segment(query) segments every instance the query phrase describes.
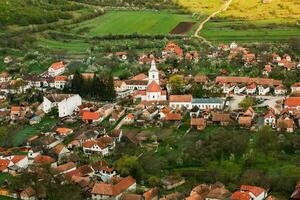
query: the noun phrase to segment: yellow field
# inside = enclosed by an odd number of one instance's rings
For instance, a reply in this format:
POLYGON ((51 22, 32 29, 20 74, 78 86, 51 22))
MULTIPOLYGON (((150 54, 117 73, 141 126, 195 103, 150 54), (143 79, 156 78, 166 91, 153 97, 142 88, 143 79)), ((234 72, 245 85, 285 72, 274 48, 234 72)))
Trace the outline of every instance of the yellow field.
MULTIPOLYGON (((300 20, 300 0, 269 0, 271 3, 262 3, 262 0, 234 0, 228 9, 228 10, 218 16, 223 17, 237 19, 253 20, 264 19, 276 19, 283 18, 287 19, 300 20)), ((212 11, 217 10, 224 1, 220 0, 174 0, 174 1, 188 9, 194 12, 209 13, 212 11)))

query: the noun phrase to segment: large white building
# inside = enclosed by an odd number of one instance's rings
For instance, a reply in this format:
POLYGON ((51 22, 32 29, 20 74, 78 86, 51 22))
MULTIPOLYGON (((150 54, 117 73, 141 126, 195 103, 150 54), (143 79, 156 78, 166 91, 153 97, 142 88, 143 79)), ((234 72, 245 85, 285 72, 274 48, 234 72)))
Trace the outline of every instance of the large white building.
POLYGON ((49 67, 48 72, 48 74, 53 77, 60 75, 64 73, 66 68, 65 63, 64 65, 63 61, 58 62, 54 63, 49 67))
POLYGON ((201 110, 208 109, 223 109, 225 104, 225 100, 220 98, 193 98, 192 95, 170 95, 169 98, 169 106, 174 109, 184 107, 188 109, 191 109, 196 106, 201 110))
POLYGON ((45 113, 49 113, 52 109, 52 108, 57 107, 58 109, 58 111, 59 117, 63 117, 67 116, 72 115, 75 110, 82 104, 82 100, 80 96, 77 94, 51 94, 43 98, 43 110, 45 113))

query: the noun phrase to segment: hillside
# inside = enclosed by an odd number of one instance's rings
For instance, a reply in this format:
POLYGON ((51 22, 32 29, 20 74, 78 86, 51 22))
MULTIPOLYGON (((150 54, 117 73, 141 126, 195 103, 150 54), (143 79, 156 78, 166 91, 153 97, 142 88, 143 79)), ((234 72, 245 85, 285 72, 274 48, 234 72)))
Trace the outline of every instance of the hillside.
POLYGON ((56 0, 52 1, 42 0, 2 0, 0 3, 0 26, 9 25, 19 25, 42 24, 48 23, 55 22, 61 19, 71 19, 74 13, 72 12, 79 10, 83 8, 83 6, 78 4, 79 3, 70 2, 66 0, 56 0))
MULTIPOLYGON (((219 16, 232 19, 255 20, 268 19, 272 20, 282 18, 289 19, 293 19, 295 20, 300 19, 300 2, 297 0, 268 0, 268 3, 263 3, 263 0, 234 0, 227 11, 219 16)), ((193 12, 198 12, 206 14, 210 13, 210 12, 219 8, 223 1, 221 0, 212 1, 206 0, 175 0, 173 1, 193 12)))

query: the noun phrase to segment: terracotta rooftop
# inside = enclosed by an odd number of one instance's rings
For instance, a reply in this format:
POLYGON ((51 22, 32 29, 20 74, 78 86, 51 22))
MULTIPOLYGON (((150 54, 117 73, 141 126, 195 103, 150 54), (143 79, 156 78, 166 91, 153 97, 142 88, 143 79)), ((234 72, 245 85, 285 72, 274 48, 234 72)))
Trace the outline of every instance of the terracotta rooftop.
POLYGON ((169 98, 169 102, 192 102, 192 95, 170 95, 169 98))
POLYGON ((64 65, 63 61, 61 61, 59 62, 53 63, 50 68, 51 68, 55 70, 57 70, 66 66, 64 65))

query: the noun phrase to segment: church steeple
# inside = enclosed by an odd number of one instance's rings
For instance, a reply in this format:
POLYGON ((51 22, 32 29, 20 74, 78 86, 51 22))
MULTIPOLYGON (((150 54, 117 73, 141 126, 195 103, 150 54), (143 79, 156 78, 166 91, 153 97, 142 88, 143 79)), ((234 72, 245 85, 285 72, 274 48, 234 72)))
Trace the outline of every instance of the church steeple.
POLYGON ((153 81, 157 81, 156 82, 159 86, 159 71, 157 70, 155 60, 153 59, 151 63, 151 67, 148 73, 149 74, 149 78, 148 85, 153 81))

